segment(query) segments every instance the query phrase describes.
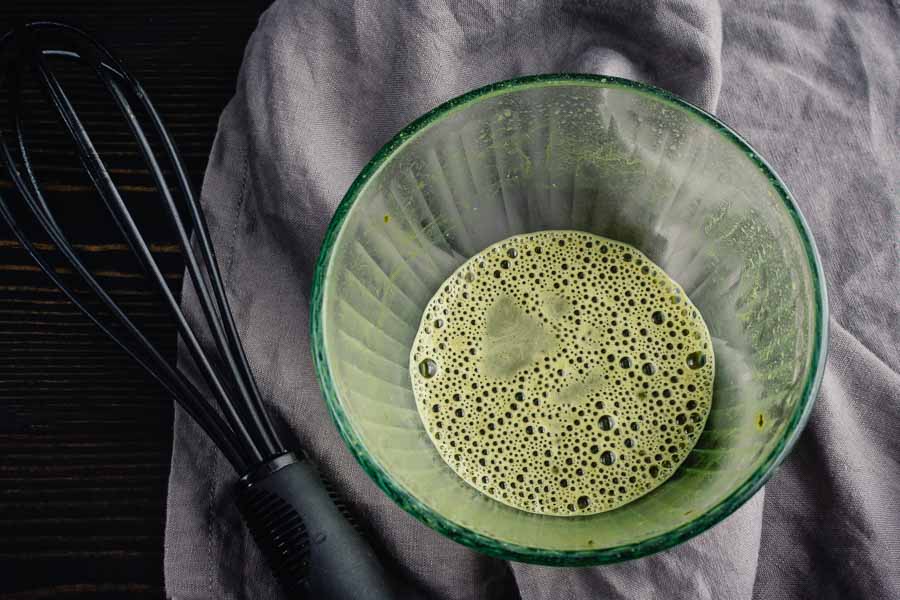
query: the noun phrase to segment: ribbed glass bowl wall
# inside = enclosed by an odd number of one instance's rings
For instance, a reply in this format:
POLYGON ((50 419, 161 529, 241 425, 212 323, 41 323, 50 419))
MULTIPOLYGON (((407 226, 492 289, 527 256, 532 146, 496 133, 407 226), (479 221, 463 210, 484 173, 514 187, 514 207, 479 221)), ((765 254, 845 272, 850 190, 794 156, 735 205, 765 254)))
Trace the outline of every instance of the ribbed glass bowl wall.
POLYGON ((392 499, 429 526, 465 545, 505 558, 545 564, 576 565, 608 563, 649 554, 688 539, 729 515, 763 485, 792 446, 808 417, 823 370, 826 341, 827 305, 820 263, 807 226, 782 181, 745 141, 714 117, 661 90, 621 79, 583 75, 553 75, 522 78, 479 89, 442 105, 403 130, 376 155, 353 184, 331 222, 317 266, 312 303, 313 351, 323 393, 342 436, 367 472, 392 499), (417 413, 408 370, 409 352, 423 309, 438 287, 467 257, 510 235, 549 229, 573 229, 591 232, 635 245, 682 285, 707 320, 717 361, 711 416, 697 445, 674 476, 648 495, 613 511, 585 517, 542 516, 514 509, 480 494, 454 474, 436 452, 417 413))

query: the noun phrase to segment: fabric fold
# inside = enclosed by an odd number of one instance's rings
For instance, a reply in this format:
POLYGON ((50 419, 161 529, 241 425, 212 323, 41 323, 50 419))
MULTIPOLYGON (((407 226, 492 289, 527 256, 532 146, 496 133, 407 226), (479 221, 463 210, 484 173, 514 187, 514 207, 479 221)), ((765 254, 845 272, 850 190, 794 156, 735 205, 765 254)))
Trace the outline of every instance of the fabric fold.
MULTIPOLYGON (((247 46, 235 94, 223 113, 202 190, 202 200, 238 327, 257 381, 280 430, 305 449, 374 532, 374 543, 389 565, 422 589, 430 599, 490 598, 763 598, 900 597, 900 516, 885 504, 900 493, 900 451, 890 434, 900 430, 898 364, 898 207, 896 197, 898 107, 897 7, 860 1, 852 10, 833 2, 770 6, 751 2, 626 1, 590 2, 535 1, 295 2, 279 0, 264 13, 247 46), (439 103, 484 84, 526 74, 576 71, 628 77, 663 87, 722 117, 750 139, 788 181, 809 219, 825 259, 834 323, 830 366, 809 432, 770 485, 724 522, 675 549, 608 568, 561 569, 509 563, 476 553, 439 535, 395 506, 362 471, 342 442, 321 399, 309 352, 308 307, 313 267, 324 232, 335 207, 361 168, 396 131, 439 103)), ((279 590, 231 504, 230 485, 236 475, 189 418, 177 410, 166 528, 165 578, 168 595, 178 598, 278 598, 279 590)), ((187 286, 182 302, 192 323, 201 317, 195 296, 187 286)))

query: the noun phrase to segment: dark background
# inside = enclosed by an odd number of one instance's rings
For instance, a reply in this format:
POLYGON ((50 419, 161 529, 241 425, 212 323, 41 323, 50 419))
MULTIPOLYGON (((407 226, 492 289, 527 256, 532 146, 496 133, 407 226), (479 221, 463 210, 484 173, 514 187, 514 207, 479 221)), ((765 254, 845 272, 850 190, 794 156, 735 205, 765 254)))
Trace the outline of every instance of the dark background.
MULTIPOLYGON (((16 243, 6 225, 0 221, 0 598, 161 597, 163 593, 162 564, 166 485, 171 449, 172 405, 170 399, 65 300, 16 243)), ((232 94, 245 44, 267 2, 261 0, 229 3, 204 0, 79 1, 5 0, 0 7, 0 34, 25 19, 56 19, 80 25, 100 37, 142 82, 173 134, 198 192, 220 113, 232 94)), ((79 173, 69 144, 36 92, 26 92, 26 99, 34 100, 32 148, 46 191, 72 240, 106 285, 170 358, 175 356, 176 331, 159 297, 143 286, 125 248, 96 208, 93 190, 79 173)), ((156 195, 128 139, 124 123, 73 74, 66 83, 79 98, 84 120, 136 212, 173 287, 179 288, 183 267, 174 237, 159 220, 156 195)), ((13 200, 8 179, 0 171, 0 195, 13 200)))

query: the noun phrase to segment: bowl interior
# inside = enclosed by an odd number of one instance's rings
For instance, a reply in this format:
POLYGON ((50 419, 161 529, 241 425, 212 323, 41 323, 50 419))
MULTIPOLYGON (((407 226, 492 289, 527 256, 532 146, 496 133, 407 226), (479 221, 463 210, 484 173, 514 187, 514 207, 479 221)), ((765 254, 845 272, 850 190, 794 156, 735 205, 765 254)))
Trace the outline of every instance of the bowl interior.
POLYGON ((821 370, 825 304, 817 256, 802 219, 780 181, 743 141, 709 115, 659 90, 617 79, 586 76, 547 76, 516 80, 481 89, 442 106, 404 130, 383 149, 354 184, 331 224, 317 271, 313 305, 314 350, 322 386, 342 434, 369 474, 402 506, 433 527, 468 545, 508 558, 553 564, 603 563, 642 555, 687 539, 732 512, 760 486, 786 452, 806 418, 821 370), (434 449, 417 413, 408 372, 408 354, 425 306, 442 282, 469 256, 510 235, 549 229, 581 229, 635 245, 679 282, 702 313, 713 337, 716 366, 713 406, 704 434, 677 473, 652 493, 613 511, 585 517, 549 517, 519 511, 480 494, 455 475, 434 449))

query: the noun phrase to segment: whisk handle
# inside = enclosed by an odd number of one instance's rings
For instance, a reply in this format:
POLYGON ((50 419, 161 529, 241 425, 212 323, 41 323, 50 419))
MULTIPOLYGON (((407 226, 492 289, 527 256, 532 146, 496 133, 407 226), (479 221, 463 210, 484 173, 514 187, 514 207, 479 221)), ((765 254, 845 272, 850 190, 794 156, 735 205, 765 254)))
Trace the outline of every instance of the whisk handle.
POLYGON ((291 452, 267 461, 239 480, 237 488, 237 505, 252 535, 290 598, 366 599, 380 600, 400 597, 399 591, 375 555, 372 549, 337 505, 314 467, 291 452))

